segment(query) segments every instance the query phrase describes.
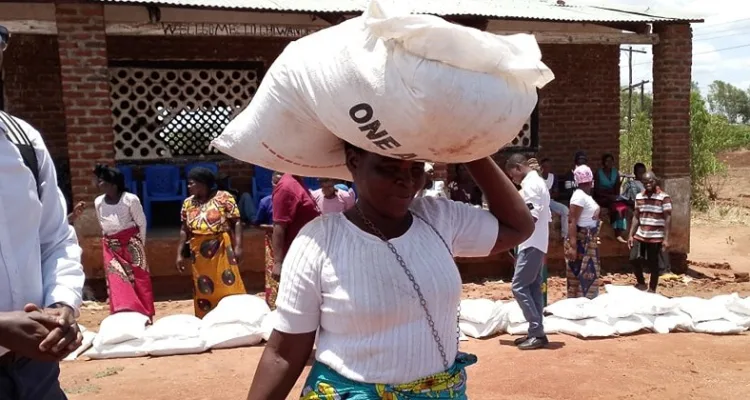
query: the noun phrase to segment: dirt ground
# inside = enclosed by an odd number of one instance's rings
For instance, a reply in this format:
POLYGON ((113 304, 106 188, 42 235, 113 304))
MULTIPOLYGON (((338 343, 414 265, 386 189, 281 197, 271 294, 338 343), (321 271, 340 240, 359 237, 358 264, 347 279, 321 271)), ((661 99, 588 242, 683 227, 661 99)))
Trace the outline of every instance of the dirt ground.
MULTIPOLYGON (((479 355, 479 363, 469 368, 469 396, 473 399, 664 399, 733 399, 750 398, 750 334, 727 337, 686 333, 664 335, 648 334, 601 340, 582 340, 563 335, 552 336, 553 345, 549 350, 522 353, 510 345, 512 338, 506 335, 461 343, 462 350, 479 355)), ((71 400, 107 399, 130 400, 141 399, 166 400, 243 399, 246 394, 263 348, 259 347, 215 351, 199 355, 95 361, 63 362, 61 381, 71 400)), ((724 156, 731 166, 727 177, 716 180, 718 202, 707 213, 694 213, 690 260, 692 267, 690 273, 662 283, 659 290, 666 296, 694 295, 704 297, 735 292, 750 297, 750 283, 737 282, 733 272, 750 272, 750 152, 740 152, 724 156)), ((491 282, 464 284, 464 297, 471 298, 511 299, 509 283, 491 282)), ((107 314, 106 305, 92 303, 85 306, 80 320, 83 325, 94 329, 107 314)), ((157 303, 157 316, 192 312, 192 304, 188 300, 157 303)), ((551 278, 549 282, 549 300, 553 301, 564 297, 565 284, 561 278, 551 278)), ((605 283, 633 284, 632 276, 618 274, 605 276, 605 283)), ((301 378, 289 399, 297 398, 304 378, 301 378)))

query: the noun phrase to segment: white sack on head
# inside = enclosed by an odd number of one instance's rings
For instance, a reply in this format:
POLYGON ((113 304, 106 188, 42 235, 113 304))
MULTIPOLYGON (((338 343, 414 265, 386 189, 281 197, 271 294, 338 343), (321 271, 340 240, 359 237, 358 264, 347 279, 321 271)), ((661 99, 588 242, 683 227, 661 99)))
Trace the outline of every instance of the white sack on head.
POLYGON ((456 163, 472 161, 492 154, 516 137, 538 102, 536 91, 554 78, 552 72, 542 63, 540 50, 532 34, 501 36, 454 24, 431 15, 411 15, 395 6, 395 0, 373 0, 363 15, 317 32, 289 44, 269 69, 249 106, 236 117, 212 144, 221 151, 238 159, 272 169, 301 175, 349 179, 350 175, 344 164, 343 140, 366 150, 395 158, 456 163))

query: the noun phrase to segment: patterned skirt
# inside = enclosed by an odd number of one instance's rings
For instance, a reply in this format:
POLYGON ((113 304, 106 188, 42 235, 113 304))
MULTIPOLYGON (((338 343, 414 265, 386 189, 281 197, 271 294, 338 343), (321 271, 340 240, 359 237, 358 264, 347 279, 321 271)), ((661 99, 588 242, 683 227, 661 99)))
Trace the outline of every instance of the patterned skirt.
POLYGON ((102 245, 110 308, 112 314, 125 311, 137 312, 152 318, 155 314, 152 284, 148 266, 145 256, 145 249, 138 228, 133 227, 114 234, 105 236, 102 240, 102 245))
POLYGON ((265 299, 270 309, 275 311, 276 305, 275 305, 278 292, 279 283, 273 276, 274 261, 272 243, 272 231, 266 231, 265 236, 265 299))
MULTIPOLYGON (((600 261, 598 247, 598 236, 600 224, 595 228, 586 228, 578 227, 576 245, 577 243, 576 259, 572 260, 566 258, 567 270, 567 298, 585 297, 592 299, 598 296, 601 283, 600 274, 600 261)), ((567 240, 564 245, 567 252, 570 248, 570 244, 567 240)))
POLYGON ((227 231, 219 234, 195 235, 191 238, 190 243, 192 263, 192 273, 194 284, 194 307, 196 316, 202 318, 217 305, 222 298, 232 295, 241 294, 247 294, 245 289, 234 253, 230 237, 227 231))
POLYGON ((471 354, 459 353, 454 364, 447 371, 438 373, 409 383, 395 385, 362 383, 345 378, 324 364, 317 362, 313 365, 300 398, 302 400, 412 400, 423 399, 440 400, 453 399, 466 400, 466 384, 467 378, 465 368, 477 362, 477 357, 471 354))

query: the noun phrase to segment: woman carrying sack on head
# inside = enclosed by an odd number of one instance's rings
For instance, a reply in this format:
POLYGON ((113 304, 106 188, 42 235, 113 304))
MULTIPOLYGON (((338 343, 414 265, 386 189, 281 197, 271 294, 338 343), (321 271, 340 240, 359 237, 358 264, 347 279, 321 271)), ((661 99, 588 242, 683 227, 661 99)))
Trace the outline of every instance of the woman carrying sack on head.
POLYGON ((307 224, 293 242, 284 261, 277 303, 277 324, 267 343, 248 395, 251 400, 285 400, 308 360, 319 332, 314 363, 300 398, 399 399, 403 398, 466 399, 466 367, 476 362, 476 357, 458 352, 458 310, 462 290, 460 274, 453 257, 486 256, 511 249, 531 235, 535 223, 513 184, 490 157, 465 164, 469 172, 487 197, 489 211, 443 198, 414 197, 426 185, 424 163, 388 158, 348 145, 346 149, 346 164, 358 189, 358 203, 347 212, 324 215, 307 224))
POLYGON ((243 234, 239 210, 234 198, 231 194, 225 191, 217 190, 214 173, 206 168, 195 167, 188 174, 188 188, 191 195, 183 203, 181 215, 182 225, 180 245, 177 258, 177 269, 183 273, 191 264, 194 287, 194 304, 196 317, 202 318, 218 304, 221 299, 227 296, 246 293, 238 266, 242 258, 242 240, 243 234))
POLYGON ((102 165, 97 165, 94 171, 99 189, 104 193, 95 199, 95 209, 103 234, 102 245, 106 278, 109 295, 110 313, 126 311, 137 312, 152 318, 155 314, 152 284, 145 254, 145 244, 147 224, 145 215, 138 197, 126 191, 124 176, 119 170, 102 165))

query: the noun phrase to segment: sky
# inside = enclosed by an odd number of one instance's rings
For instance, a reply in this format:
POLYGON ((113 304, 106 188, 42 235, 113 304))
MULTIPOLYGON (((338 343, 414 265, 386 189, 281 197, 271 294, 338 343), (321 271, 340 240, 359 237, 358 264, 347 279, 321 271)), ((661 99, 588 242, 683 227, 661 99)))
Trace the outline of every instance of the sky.
MULTIPOLYGON (((723 80, 746 90, 750 88, 750 1, 746 0, 617 0, 606 4, 616 3, 658 9, 665 15, 670 9, 682 14, 687 13, 702 19, 706 22, 693 24, 693 80, 698 82, 703 93, 706 94, 708 85, 715 80, 723 80)), ((651 46, 632 46, 636 49, 646 50, 648 54, 633 54, 633 83, 651 79, 652 57, 651 46)), ((622 52, 621 64, 621 85, 628 85, 628 66, 627 52, 622 52)), ((646 89, 650 91, 652 86, 647 85, 646 89)))

